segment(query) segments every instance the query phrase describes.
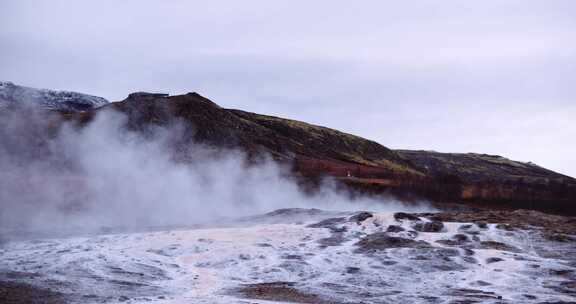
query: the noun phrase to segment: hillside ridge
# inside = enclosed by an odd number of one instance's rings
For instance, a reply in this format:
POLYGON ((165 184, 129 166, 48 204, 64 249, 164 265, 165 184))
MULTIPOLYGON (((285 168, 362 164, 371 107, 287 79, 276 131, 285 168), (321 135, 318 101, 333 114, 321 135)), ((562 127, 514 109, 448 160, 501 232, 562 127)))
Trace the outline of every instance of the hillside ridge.
POLYGON ((243 150, 250 159, 262 155, 269 155, 275 160, 290 166, 292 172, 304 184, 312 184, 328 176, 340 185, 356 193, 385 194, 407 201, 429 200, 434 202, 464 204, 477 207, 504 208, 523 208, 565 213, 576 213, 576 180, 572 178, 532 164, 514 161, 498 156, 474 153, 442 153, 431 151, 393 150, 374 141, 340 131, 295 120, 253 113, 235 109, 226 109, 197 93, 190 93, 172 96, 165 94, 137 92, 122 101, 109 103, 98 108, 81 111, 57 111, 62 119, 54 127, 66 121, 76 121, 81 126, 91 121, 101 111, 113 110, 125 114, 127 128, 139 132, 145 132, 155 126, 167 126, 184 122, 184 128, 174 144, 180 160, 185 161, 190 158, 192 144, 198 142, 218 148, 243 150))

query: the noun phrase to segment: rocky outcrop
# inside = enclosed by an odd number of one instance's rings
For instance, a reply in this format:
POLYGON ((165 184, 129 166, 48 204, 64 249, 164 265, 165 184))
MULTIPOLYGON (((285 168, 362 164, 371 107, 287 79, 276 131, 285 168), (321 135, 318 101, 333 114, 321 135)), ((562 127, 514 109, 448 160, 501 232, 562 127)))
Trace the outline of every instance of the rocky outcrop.
POLYGON ((570 217, 548 214, 536 211, 528 210, 502 211, 500 210, 482 210, 484 211, 466 212, 455 212, 429 213, 417 214, 418 216, 428 218, 433 221, 446 222, 471 222, 476 224, 479 228, 486 227, 487 224, 496 224, 497 229, 505 231, 513 231, 517 229, 526 229, 537 228, 546 231, 545 235, 551 238, 555 238, 559 241, 562 241, 562 235, 576 235, 576 217, 570 217))
POLYGON ((355 244, 358 246, 357 252, 362 253, 368 253, 372 252, 379 251, 391 248, 431 248, 430 244, 424 241, 416 241, 412 239, 405 238, 392 236, 389 236, 387 232, 378 232, 367 236, 355 244))
POLYGON ((396 150, 400 155, 408 160, 425 172, 429 176, 437 180, 443 180, 459 193, 459 200, 480 205, 498 205, 506 207, 537 209, 545 205, 547 210, 562 212, 570 211, 576 202, 576 180, 572 178, 541 167, 531 162, 521 162, 510 160, 501 156, 472 153, 442 153, 431 151, 420 151, 396 150))

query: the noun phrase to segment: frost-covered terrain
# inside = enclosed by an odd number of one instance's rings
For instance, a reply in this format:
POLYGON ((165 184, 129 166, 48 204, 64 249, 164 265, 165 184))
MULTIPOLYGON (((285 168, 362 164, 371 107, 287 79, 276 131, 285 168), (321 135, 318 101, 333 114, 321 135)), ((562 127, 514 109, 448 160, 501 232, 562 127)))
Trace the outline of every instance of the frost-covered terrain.
POLYGON ((522 230, 506 225, 433 221, 423 216, 403 213, 345 213, 327 212, 314 209, 283 209, 268 214, 219 223, 203 227, 134 233, 106 234, 58 239, 23 240, 7 242, 0 251, 0 279, 25 283, 62 293, 62 302, 80 303, 374 303, 574 303, 576 294, 576 249, 572 238, 547 240, 535 229, 522 230))
POLYGON ((105 98, 74 92, 32 88, 16 85, 11 82, 0 82, 0 107, 15 106, 37 106, 43 108, 55 110, 82 111, 99 107, 109 103, 105 98))

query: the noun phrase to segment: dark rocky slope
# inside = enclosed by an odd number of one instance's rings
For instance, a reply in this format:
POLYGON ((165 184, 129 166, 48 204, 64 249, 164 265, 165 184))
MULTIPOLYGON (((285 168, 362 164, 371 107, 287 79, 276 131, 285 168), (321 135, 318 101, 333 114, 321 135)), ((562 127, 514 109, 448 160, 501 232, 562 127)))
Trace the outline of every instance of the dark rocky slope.
POLYGON ((460 199, 464 201, 476 202, 495 206, 503 204, 515 207, 532 209, 565 210, 573 214, 576 212, 575 199, 576 183, 573 178, 549 170, 532 163, 527 163, 510 160, 501 156, 472 153, 442 153, 431 151, 421 151, 397 150, 398 153, 423 170, 429 176, 436 178, 446 178, 452 180, 460 185, 461 192, 460 199))
POLYGON ((174 96, 159 94, 133 93, 124 101, 112 103, 96 109, 80 112, 74 111, 58 112, 57 118, 48 119, 38 128, 44 132, 57 129, 63 121, 72 121, 81 126, 92 120, 100 111, 115 110, 127 115, 127 128, 146 134, 156 126, 181 125, 180 132, 174 134, 174 147, 179 159, 186 161, 192 152, 187 149, 192 142, 199 142, 219 148, 237 148, 246 152, 251 159, 264 154, 271 155, 275 160, 289 164, 297 177, 307 185, 313 184, 320 177, 328 175, 334 177, 340 184, 359 191, 390 194, 405 200, 425 199, 445 203, 467 203, 476 206, 489 205, 493 207, 538 209, 549 211, 576 214, 576 180, 537 166, 509 160, 500 157, 477 154, 448 154, 420 151, 391 150, 373 141, 327 128, 292 120, 223 108, 196 93, 174 96))

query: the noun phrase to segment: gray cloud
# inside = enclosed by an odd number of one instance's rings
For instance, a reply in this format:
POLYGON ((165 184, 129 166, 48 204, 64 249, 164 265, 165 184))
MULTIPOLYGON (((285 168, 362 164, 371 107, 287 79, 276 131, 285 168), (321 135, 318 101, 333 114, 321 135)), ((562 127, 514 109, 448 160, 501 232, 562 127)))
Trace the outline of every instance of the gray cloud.
POLYGON ((365 1, 353 4, 345 1, 293 1, 280 3, 268 1, 210 1, 103 1, 85 2, 65 0, 45 1, 2 1, 0 78, 31 86, 77 90, 118 101, 135 90, 165 91, 171 93, 197 91, 226 106, 305 120, 365 136, 393 148, 416 148, 458 152, 485 152, 536 163, 575 176, 576 128, 572 121, 576 114, 574 84, 576 80, 576 3, 568 1, 435 1, 365 1))

